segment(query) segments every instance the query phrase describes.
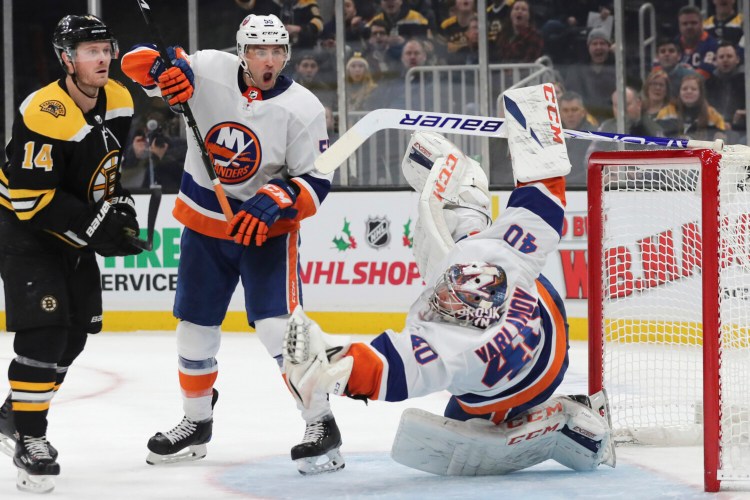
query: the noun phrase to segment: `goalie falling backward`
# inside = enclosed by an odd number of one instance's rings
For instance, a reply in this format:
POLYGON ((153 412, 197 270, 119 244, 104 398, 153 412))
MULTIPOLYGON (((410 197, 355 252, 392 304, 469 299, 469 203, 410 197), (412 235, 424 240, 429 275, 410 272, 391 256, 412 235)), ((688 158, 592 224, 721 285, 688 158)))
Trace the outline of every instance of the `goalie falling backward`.
POLYGON ((394 459, 404 465, 440 475, 481 475, 509 473, 552 459, 574 470, 592 470, 602 463, 615 466, 605 392, 589 396, 553 396, 568 367, 568 328, 563 302, 551 283, 540 274, 548 256, 556 250, 562 232, 565 200, 565 177, 570 170, 552 85, 541 85, 505 92, 504 99, 516 186, 503 213, 491 224, 487 180, 481 167, 443 137, 430 131, 414 133, 401 166, 408 181, 420 194, 414 254, 427 287, 410 309, 403 332, 386 331, 369 343, 342 344, 326 334, 298 308, 288 322, 283 351, 288 384, 294 395, 304 404, 321 393, 397 402, 447 389, 452 395, 442 417, 414 409, 405 411, 391 452, 394 459))

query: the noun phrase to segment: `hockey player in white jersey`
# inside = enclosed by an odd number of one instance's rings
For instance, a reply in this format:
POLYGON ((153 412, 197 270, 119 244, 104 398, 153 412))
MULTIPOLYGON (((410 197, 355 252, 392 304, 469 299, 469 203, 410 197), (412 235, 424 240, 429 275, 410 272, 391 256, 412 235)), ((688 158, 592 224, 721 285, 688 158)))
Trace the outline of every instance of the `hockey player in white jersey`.
MULTIPOLYGON (((213 387, 219 370, 216 358, 220 342, 220 328, 238 281, 242 279, 247 317, 271 356, 282 366, 281 347, 287 318, 302 299, 299 269, 299 226, 302 219, 313 215, 329 192, 331 177, 314 170, 314 161, 328 146, 324 107, 312 93, 280 73, 290 58, 289 33, 276 16, 248 15, 237 30, 237 55, 206 49, 187 56, 180 47, 168 48, 173 66, 167 69, 153 46, 136 46, 122 58, 123 71, 153 96, 162 96, 178 113, 183 102, 190 106, 235 217, 227 224, 195 143, 189 140, 183 178, 173 214, 185 227, 182 236, 174 314, 180 321, 177 328, 178 369, 185 418, 171 431, 156 434, 148 441, 148 463, 155 464, 203 458, 212 432, 213 407, 219 395, 213 387)), ((338 451, 342 442, 325 393, 301 411, 307 428, 302 442, 291 449, 302 474, 339 470, 345 464, 338 451)))
POLYGON ((570 170, 553 87, 548 84, 505 92, 504 101, 516 186, 503 213, 490 225, 487 180, 480 166, 443 137, 431 132, 414 133, 403 161, 404 176, 421 195, 414 253, 427 287, 410 309, 403 332, 386 331, 371 342, 338 347, 300 308, 295 311, 287 327, 284 350, 288 384, 296 396, 305 403, 321 392, 395 402, 447 389, 452 395, 442 417, 414 409, 405 411, 391 452, 394 459, 406 465, 437 474, 456 475, 504 474, 551 459, 576 470, 592 470, 602 463, 615 466, 605 393, 589 396, 553 396, 568 367, 568 327, 562 300, 550 282, 540 274, 548 256, 557 249, 563 225, 565 201, 565 176, 570 170))

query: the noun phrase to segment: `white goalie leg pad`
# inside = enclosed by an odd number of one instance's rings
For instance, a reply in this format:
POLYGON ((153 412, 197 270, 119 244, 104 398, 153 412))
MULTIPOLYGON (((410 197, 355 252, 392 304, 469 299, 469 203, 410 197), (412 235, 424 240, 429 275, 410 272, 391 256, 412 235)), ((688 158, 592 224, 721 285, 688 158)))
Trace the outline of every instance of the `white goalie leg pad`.
POLYGON ((319 325, 308 317, 299 305, 294 311, 287 323, 282 349, 287 383, 294 396, 306 408, 311 408, 311 403, 319 399, 318 395, 328 393, 336 395, 343 395, 353 366, 353 358, 345 356, 351 342, 349 337, 336 338, 323 332, 319 325))
POLYGON ((485 475, 500 475, 524 469, 551 459, 575 470, 592 470, 602 463, 614 466, 614 457, 609 426, 607 420, 589 407, 560 395, 532 408, 513 419, 496 425, 486 420, 474 419, 463 422, 432 414, 423 410, 409 409, 404 412, 391 451, 392 459, 404 465, 433 474, 470 476, 485 475), (612 463, 607 462, 611 451, 612 463))
POLYGON ((498 425, 486 420, 474 419, 463 422, 432 414, 423 410, 409 409, 403 413, 391 453, 392 458, 403 465, 434 474, 464 476, 501 475, 527 468, 551 458, 555 448, 559 431, 565 425, 566 417, 562 411, 548 411, 540 405, 536 413, 528 413, 518 419, 498 425))
POLYGON ((461 151, 453 143, 440 134, 429 131, 419 131, 413 133, 402 161, 402 171, 406 180, 415 191, 419 193, 423 190, 430 172, 435 162, 450 155, 461 151))
POLYGON ((503 95, 506 123, 508 130, 508 143, 512 160, 514 177, 517 182, 526 182, 567 175, 572 168, 568 156, 555 92, 553 84, 542 84, 534 86, 508 90, 503 95))

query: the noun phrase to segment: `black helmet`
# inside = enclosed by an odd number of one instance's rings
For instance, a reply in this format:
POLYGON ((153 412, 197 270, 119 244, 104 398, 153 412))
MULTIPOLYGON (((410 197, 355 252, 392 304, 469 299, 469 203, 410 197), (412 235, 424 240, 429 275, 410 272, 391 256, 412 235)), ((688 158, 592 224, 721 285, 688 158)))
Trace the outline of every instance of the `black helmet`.
POLYGON ((73 60, 73 52, 78 44, 82 42, 93 41, 111 41, 113 57, 117 59, 119 50, 117 41, 114 37, 112 33, 102 20, 95 16, 91 15, 67 15, 58 22, 53 34, 53 44, 57 57, 64 70, 66 65, 62 62, 61 52, 66 52, 71 60, 73 60))

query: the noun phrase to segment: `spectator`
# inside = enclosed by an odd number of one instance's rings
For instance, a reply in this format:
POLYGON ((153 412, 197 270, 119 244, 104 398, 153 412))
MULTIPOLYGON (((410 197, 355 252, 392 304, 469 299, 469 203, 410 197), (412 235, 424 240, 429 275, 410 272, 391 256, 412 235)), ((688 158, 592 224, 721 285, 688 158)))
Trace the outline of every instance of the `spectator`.
POLYGON ((671 39, 662 38, 657 43, 657 59, 658 63, 654 66, 653 71, 662 70, 668 74, 670 86, 670 98, 675 98, 679 95, 679 90, 682 79, 687 75, 696 73, 692 66, 679 61, 682 56, 681 47, 677 42, 671 39))
MULTIPOLYGON (((371 97, 374 109, 383 108, 422 110, 431 109, 433 98, 433 90, 432 73, 428 72, 407 76, 409 70, 416 67, 424 66, 427 60, 427 53, 423 42, 418 39, 411 39, 404 44, 401 58, 400 73, 398 77, 378 82, 378 87, 371 97)), ((376 158, 373 167, 377 169, 377 183, 381 185, 394 185, 399 183, 401 178, 400 164, 402 152, 398 147, 384 147, 370 155, 376 158)), ((398 143, 396 135, 392 134, 387 137, 386 142, 398 143)))
MULTIPOLYGON (((584 106, 582 97, 576 92, 570 91, 563 94, 559 95, 558 100, 560 115, 563 128, 573 130, 596 130, 597 126, 588 119, 588 112, 584 106)), ((566 178, 566 182, 571 186, 577 186, 581 187, 586 185, 586 156, 589 145, 588 141, 572 139, 566 141, 566 145, 572 168, 570 173, 566 178)))
POLYGON ((615 68, 611 61, 610 52, 611 44, 606 32, 600 29, 592 29, 587 38, 587 43, 590 60, 589 64, 571 66, 566 79, 566 88, 577 92, 583 97, 587 110, 600 122, 612 116, 610 96, 616 87, 616 79, 615 68))
POLYGON ((746 130, 745 113, 746 106, 745 95, 745 73, 739 69, 740 60, 738 56, 736 47, 729 42, 724 40, 720 45, 716 53, 716 68, 711 79, 706 82, 706 95, 709 103, 715 107, 727 123, 731 125, 732 130, 746 130))
POLYGON ((404 4, 402 0, 380 0, 381 12, 373 17, 367 27, 371 26, 375 21, 382 21, 385 25, 389 40, 389 47, 403 47, 407 39, 412 37, 427 38, 431 38, 432 35, 429 28, 429 21, 423 15, 416 11, 409 8, 408 4, 404 4))
POLYGON ((496 42, 498 34, 501 32, 503 26, 507 23, 514 0, 493 0, 488 4, 486 18, 487 24, 488 46, 492 46, 496 42))
POLYGON ((711 16, 703 22, 703 29, 707 31, 709 35, 719 40, 726 41, 737 47, 743 35, 743 29, 742 25, 743 21, 742 15, 737 12, 736 7, 736 0, 713 0, 715 10, 715 14, 711 16))
POLYGON ((395 49, 390 46, 390 39, 385 22, 381 20, 375 20, 370 23, 369 32, 369 37, 367 41, 367 50, 365 56, 369 64, 373 78, 376 82, 385 79, 393 78, 398 73, 400 64, 399 60, 401 47, 395 49))
POLYGON ((469 30, 472 20, 476 21, 476 10, 474 0, 456 0, 454 10, 454 15, 448 18, 442 22, 438 31, 438 42, 440 49, 439 51, 442 59, 449 65, 455 65, 466 64, 468 60, 476 58, 477 52, 477 45, 470 42, 469 37, 469 30))
POLYGON ((643 111, 649 118, 654 119, 660 110, 670 102, 670 86, 669 77, 665 71, 659 69, 651 72, 647 77, 642 89, 643 111))
MULTIPOLYGON (((644 136, 659 137, 664 135, 663 129, 644 112, 641 95, 633 88, 627 85, 626 89, 625 118, 624 133, 635 136, 644 136)), ((605 120, 599 127, 598 131, 613 133, 620 132, 617 128, 618 94, 615 90, 611 96, 612 104, 612 110, 615 117, 605 120)), ((617 145, 612 143, 607 144, 617 145)))
POLYGON ((539 32, 531 23, 531 12, 529 0, 516 0, 511 9, 508 23, 503 27, 497 37, 490 54, 490 61, 500 63, 533 62, 542 55, 543 47, 543 40, 539 32))
POLYGON ((657 116, 657 121, 662 127, 668 137, 683 136, 693 139, 710 140, 725 138, 724 132, 726 127, 723 117, 715 108, 708 104, 706 97, 704 80, 699 74, 685 76, 681 82, 678 99, 661 110, 657 116))
POLYGON ((357 52, 349 59, 346 66, 347 101, 348 107, 348 111, 367 111, 372 110, 371 96, 377 85, 373 80, 370 72, 368 63, 361 53, 357 52))
MULTIPOLYGON (((354 51, 362 51, 367 31, 365 20, 359 15, 356 7, 356 3, 352 0, 344 0, 343 9, 344 7, 344 17, 345 41, 354 51)), ((321 38, 327 40, 335 40, 336 26, 336 19, 334 18, 325 23, 321 38)))
POLYGON ((317 0, 305 0, 304 2, 295 0, 235 0, 240 7, 257 15, 276 15, 286 27, 293 47, 300 49, 313 49, 316 45, 324 25, 317 0))
MULTIPOLYGON (((633 136, 640 136, 659 137, 664 136, 664 131, 660 125, 649 117, 644 112, 641 96, 634 88, 627 86, 625 90, 626 95, 625 112, 625 121, 624 130, 618 130, 617 121, 615 117, 605 120, 597 131, 612 133, 622 133, 633 136)), ((586 159, 595 151, 606 151, 618 149, 619 144, 611 142, 595 141, 590 145, 586 154, 586 159)), ((612 104, 612 112, 616 116, 618 111, 618 92, 614 91, 611 96, 612 104)), ((643 149, 643 145, 635 144, 625 144, 624 149, 643 149)))
POLYGON ((679 10, 678 23, 680 35, 677 40, 682 50, 682 57, 681 61, 690 65, 706 80, 711 77, 715 67, 713 62, 718 45, 718 41, 707 33, 703 28, 702 15, 699 9, 694 6, 684 6, 679 10))
POLYGON ((597 129, 597 125, 591 118, 584 105, 582 96, 574 91, 569 91, 564 93, 558 98, 562 124, 565 129, 588 131, 592 131, 597 129))
POLYGON ((309 90, 325 105, 333 105, 335 100, 336 94, 335 87, 328 82, 322 80, 319 75, 319 66, 317 57, 311 53, 303 53, 296 61, 293 80, 309 90))

